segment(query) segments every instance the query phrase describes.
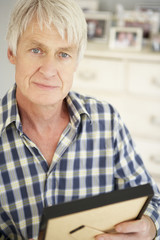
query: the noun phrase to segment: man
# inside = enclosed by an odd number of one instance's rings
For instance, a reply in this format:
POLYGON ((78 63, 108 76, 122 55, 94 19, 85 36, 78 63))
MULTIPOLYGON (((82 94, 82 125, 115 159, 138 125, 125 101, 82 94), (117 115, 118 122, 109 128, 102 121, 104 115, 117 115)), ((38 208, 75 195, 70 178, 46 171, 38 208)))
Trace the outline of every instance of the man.
POLYGON ((0 239, 37 239, 41 229, 41 218, 44 207, 115 190, 143 184, 150 182, 153 187, 155 194, 144 215, 141 220, 121 223, 115 227, 116 234, 105 234, 95 237, 95 239, 111 239, 115 240, 122 239, 160 239, 159 194, 157 187, 145 169, 140 157, 135 150, 129 133, 115 109, 110 105, 76 93, 70 92, 75 71, 82 56, 86 45, 87 28, 84 16, 75 0, 20 0, 12 13, 7 36, 8 44, 8 57, 10 62, 15 65, 15 84, 2 99, 1 104, 0 140, 1 144, 0 155, 0 185, 1 189, 0 200, 0 239))

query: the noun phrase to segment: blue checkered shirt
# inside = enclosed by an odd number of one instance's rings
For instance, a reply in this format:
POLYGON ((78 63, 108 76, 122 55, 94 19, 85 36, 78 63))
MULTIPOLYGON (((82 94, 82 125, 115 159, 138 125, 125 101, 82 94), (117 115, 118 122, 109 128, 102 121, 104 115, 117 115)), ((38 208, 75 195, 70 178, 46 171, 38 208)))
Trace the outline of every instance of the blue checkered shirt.
POLYGON ((45 159, 37 147, 23 132, 15 96, 16 90, 16 84, 1 100, 0 107, 0 239, 20 240, 32 238, 37 240, 40 229, 40 223, 43 210, 44 207, 94 195, 115 190, 143 184, 150 182, 153 186, 155 194, 150 204, 145 213, 152 218, 156 225, 157 229, 157 239, 160 239, 160 220, 158 212, 158 208, 160 204, 160 197, 156 186, 145 169, 140 156, 136 153, 134 145, 129 133, 116 110, 110 104, 95 100, 94 98, 85 97, 73 92, 69 93, 66 99, 70 115, 70 122, 62 134, 56 149, 51 166, 49 167, 45 159))

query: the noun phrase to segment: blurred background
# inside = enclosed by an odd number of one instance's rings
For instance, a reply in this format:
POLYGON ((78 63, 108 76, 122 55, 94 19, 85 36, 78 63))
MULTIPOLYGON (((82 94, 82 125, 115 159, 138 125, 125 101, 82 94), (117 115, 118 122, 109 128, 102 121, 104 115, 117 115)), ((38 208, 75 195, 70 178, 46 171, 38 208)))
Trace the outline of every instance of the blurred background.
POLYGON ((80 64, 73 86, 74 90, 97 98, 111 103, 119 112, 122 118, 126 124, 135 142, 138 151, 142 157, 149 171, 160 187, 160 104, 160 1, 136 0, 132 1, 124 0, 119 1, 115 0, 77 0, 82 8, 85 14, 88 27, 88 44, 85 57, 80 64))
MULTIPOLYGON (((80 63, 73 85, 73 90, 81 93, 86 94, 111 103, 119 112, 132 135, 137 147, 149 171, 160 187, 160 91, 160 0, 134 0, 130 1, 126 0, 74 0, 79 3, 84 12, 88 26, 88 43, 84 58, 80 63)), ((14 82, 14 67, 9 62, 7 58, 7 44, 5 39, 10 12, 16 0, 0 1, 0 62, 1 78, 0 99, 5 94, 8 89, 14 82)))

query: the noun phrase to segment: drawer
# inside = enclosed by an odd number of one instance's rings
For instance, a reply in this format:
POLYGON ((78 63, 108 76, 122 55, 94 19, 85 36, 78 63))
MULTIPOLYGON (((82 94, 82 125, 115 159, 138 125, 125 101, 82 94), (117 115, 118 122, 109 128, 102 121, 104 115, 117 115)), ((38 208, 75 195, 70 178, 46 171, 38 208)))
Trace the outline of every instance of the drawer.
POLYGON ((73 89, 74 89, 78 90, 79 88, 86 89, 88 88, 94 90, 104 90, 108 91, 113 90, 114 92, 119 91, 123 91, 125 86, 124 85, 125 78, 124 73, 124 65, 123 61, 115 60, 99 59, 87 58, 87 57, 83 59, 78 68, 75 79, 74 78, 73 89))
POLYGON ((137 147, 137 149, 140 154, 147 169, 150 173, 156 179, 160 181, 160 141, 155 141, 147 139, 136 138, 134 139, 137 147))
POLYGON ((129 83, 128 81, 129 87, 129 91, 135 93, 140 93, 155 96, 159 96, 160 98, 160 64, 152 63, 144 63, 136 62, 138 63, 132 62, 129 63, 128 73, 128 77, 129 83))
POLYGON ((137 98, 128 97, 126 100, 124 107, 120 113, 122 117, 129 129, 132 134, 143 137, 158 139, 160 140, 160 113, 159 109, 160 105, 160 102, 152 100, 148 101, 137 98))

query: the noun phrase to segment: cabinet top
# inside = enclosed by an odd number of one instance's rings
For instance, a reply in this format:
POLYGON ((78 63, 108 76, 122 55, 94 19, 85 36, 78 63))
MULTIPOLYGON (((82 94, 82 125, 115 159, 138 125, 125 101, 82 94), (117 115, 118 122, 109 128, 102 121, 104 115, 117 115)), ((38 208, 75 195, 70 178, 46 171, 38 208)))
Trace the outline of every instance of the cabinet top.
POLYGON ((107 45, 107 43, 91 43, 89 42, 86 49, 85 56, 92 57, 105 58, 109 58, 125 60, 136 60, 151 61, 160 62, 160 52, 153 52, 151 48, 152 47, 147 47, 147 46, 141 49, 143 50, 139 51, 131 50, 124 51, 126 50, 116 50, 118 49, 113 50, 109 49, 107 45))

